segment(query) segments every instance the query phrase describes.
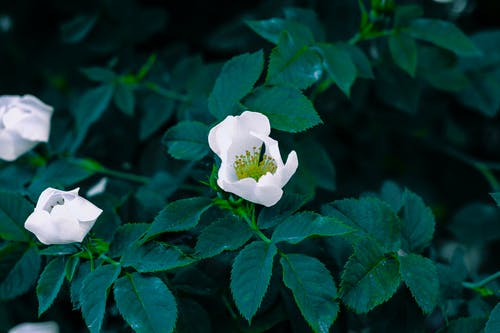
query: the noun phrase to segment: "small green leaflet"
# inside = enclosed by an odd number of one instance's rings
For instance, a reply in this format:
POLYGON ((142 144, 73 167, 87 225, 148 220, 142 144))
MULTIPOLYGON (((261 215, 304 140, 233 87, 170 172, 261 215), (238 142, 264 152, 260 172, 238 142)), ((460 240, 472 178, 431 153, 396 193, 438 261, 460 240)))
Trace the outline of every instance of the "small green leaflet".
POLYGON ((296 244, 311 236, 339 236, 344 235, 353 231, 353 229, 342 223, 336 218, 322 216, 316 213, 310 212, 301 212, 289 217, 274 230, 272 237, 272 241, 276 243, 278 242, 285 241, 292 244, 296 244))
POLYGON ((389 37, 388 41, 389 45, 389 49, 392 57, 396 65, 397 65, 406 72, 412 77, 414 77, 416 72, 417 64, 417 46, 415 42, 411 37, 407 35, 402 33, 398 33, 389 37))
POLYGON ((234 57, 225 63, 216 81, 208 100, 209 111, 219 120, 224 118, 237 112, 239 108, 239 101, 249 93, 260 76, 263 68, 264 58, 262 50, 252 53, 247 53, 234 57))
POLYGON ((242 246, 251 238, 253 234, 247 224, 237 217, 231 214, 229 214, 224 217, 214 222, 205 228, 199 235, 195 248, 196 253, 203 258, 209 258, 221 253, 226 250, 235 250, 242 246))
POLYGON ((376 306, 385 302, 395 293, 400 284, 399 266, 398 261, 390 257, 386 257, 379 246, 374 241, 367 238, 356 243, 354 254, 349 259, 342 274, 341 287, 340 292, 344 303, 357 313, 366 313, 376 306))
POLYGON ((1 272, 7 274, 0 282, 0 301, 6 301, 12 299, 28 291, 35 283, 40 269, 41 261, 40 256, 34 247, 30 247, 23 251, 22 252, 20 257, 18 257, 19 245, 14 243, 9 243, 0 249, 0 256, 2 259, 2 268, 12 258, 16 261, 13 267, 7 272, 1 272))
POLYGON ((438 331, 438 333, 490 333, 483 330, 485 323, 486 319, 482 317, 464 317, 454 320, 450 321, 446 327, 438 331))
POLYGON ((436 267, 432 261, 419 255, 409 253, 411 254, 399 256, 398 258, 400 265, 400 271, 403 282, 407 285, 415 299, 425 314, 430 314, 435 307, 439 296, 439 282, 436 267))
POLYGON ((65 275, 65 257, 61 256, 50 261, 45 267, 40 277, 36 288, 36 292, 39 304, 38 314, 39 316, 45 312, 52 304, 57 296, 64 281, 65 275))
POLYGON ((177 307, 175 299, 171 292, 160 278, 141 275, 140 273, 131 273, 117 280, 114 285, 114 295, 119 312, 136 333, 169 333, 174 331, 177 316, 177 307))
POLYGON ((261 241, 256 241, 246 246, 236 257, 232 266, 230 287, 236 306, 245 319, 250 322, 260 306, 269 284, 272 273, 273 263, 273 259, 278 250, 274 244, 267 244, 261 241))
POLYGON ((495 201, 500 208, 500 192, 495 192, 497 193, 490 193, 490 195, 495 201))
POLYGON ((275 226, 283 222, 287 218, 294 213, 308 201, 311 199, 309 195, 298 194, 285 191, 283 196, 277 204, 271 207, 263 207, 258 217, 257 224, 260 229, 267 229, 275 226))
POLYGON ((272 18, 266 20, 254 21, 250 20, 245 22, 252 30, 265 39, 274 44, 278 44, 283 32, 286 32, 292 35, 294 39, 298 40, 307 44, 310 44, 314 42, 314 37, 312 31, 305 25, 295 21, 278 18, 272 18))
POLYGON ((357 74, 357 69, 352 59, 350 54, 342 44, 321 44, 321 49, 324 60, 324 67, 330 78, 346 96, 350 97, 350 89, 356 78, 357 74))
POLYGON ((34 208, 32 204, 19 194, 0 191, 0 238, 5 240, 18 241, 27 242, 31 237, 24 227, 24 222, 34 208))
POLYGON ((402 197, 402 201, 403 207, 401 212, 402 218, 402 241, 403 249, 409 252, 420 252, 430 243, 433 237, 435 225, 435 222, 433 214, 430 208, 428 208, 420 197, 407 189, 406 189, 402 197))
POLYGON ((497 303, 497 304, 492 311, 486 324, 485 331, 484 333, 495 333, 500 332, 500 303, 497 303))
POLYGON ((115 89, 114 93, 113 98, 114 103, 119 110, 125 114, 132 117, 134 113, 135 103, 134 87, 130 84, 127 84, 122 82, 118 82, 115 89))
POLYGON ((312 328, 314 332, 321 333, 328 333, 331 326, 336 319, 339 307, 336 301, 337 295, 337 291, 331 274, 319 260, 302 254, 290 254, 283 255, 280 261, 283 269, 283 280, 285 284, 292 292, 295 300, 303 316, 312 328))
POLYGON ((293 35, 284 30, 281 35, 278 45, 271 52, 266 80, 266 84, 277 84, 288 85, 300 89, 306 89, 320 79, 323 70, 321 58, 317 52, 305 45, 300 41, 295 40, 293 35))
POLYGON ((145 237, 150 238, 165 232, 174 232, 187 230, 196 226, 201 216, 212 204, 211 199, 204 197, 193 197, 195 198, 182 199, 169 203, 155 218, 145 237))
POLYGON ((99 267, 87 275, 80 290, 80 301, 82 314, 87 326, 91 333, 96 333, 100 332, 105 313, 107 294, 108 289, 118 277, 120 270, 120 266, 114 265, 105 265, 99 267))
POLYGON ((209 151, 208 143, 207 139, 209 131, 208 126, 200 122, 194 121, 182 121, 168 129, 163 138, 162 142, 167 148, 169 154, 177 159, 197 161, 201 159, 207 155, 209 151))
POLYGON ((334 217, 351 227, 356 231, 351 234, 356 239, 363 239, 368 237, 377 241, 381 248, 388 251, 396 251, 400 248, 401 222, 397 216, 387 204, 377 198, 371 197, 365 197, 358 199, 348 199, 338 200, 332 203, 323 206, 323 214, 334 217))
POLYGON ((298 90, 294 88, 286 86, 275 86, 271 87, 263 87, 258 89, 245 101, 245 105, 251 110, 265 114, 269 119, 272 127, 279 130, 295 133, 300 132, 322 123, 322 122, 311 101, 298 90))
POLYGON ((60 27, 62 40, 67 43, 77 43, 81 41, 88 35, 95 25, 98 17, 97 15, 80 15, 67 22, 60 27))
POLYGON ((75 118, 75 124, 76 136, 70 151, 75 152, 83 141, 90 126, 100 118, 109 105, 114 91, 114 86, 111 84, 106 84, 93 88, 87 91, 81 96, 72 112, 75 118))
POLYGON ((116 73, 110 69, 105 67, 86 67, 84 68, 80 68, 80 70, 88 79, 93 81, 109 83, 116 79, 116 73))
POLYGON ((133 267, 139 272, 149 272, 164 271, 185 266, 191 263, 193 260, 178 249, 169 245, 157 242, 149 242, 142 245, 136 244, 129 246, 129 249, 122 255, 121 262, 124 267, 133 267))
POLYGON ((418 18, 411 21, 407 27, 402 30, 405 32, 415 38, 430 42, 438 46, 449 50, 461 56, 478 56, 482 53, 465 34, 452 23, 446 21, 426 18, 418 18))
POLYGON ((128 249, 131 244, 138 240, 141 236, 145 234, 151 224, 145 223, 128 223, 122 225, 118 227, 111 242, 109 249, 109 257, 118 257, 123 255, 128 249))

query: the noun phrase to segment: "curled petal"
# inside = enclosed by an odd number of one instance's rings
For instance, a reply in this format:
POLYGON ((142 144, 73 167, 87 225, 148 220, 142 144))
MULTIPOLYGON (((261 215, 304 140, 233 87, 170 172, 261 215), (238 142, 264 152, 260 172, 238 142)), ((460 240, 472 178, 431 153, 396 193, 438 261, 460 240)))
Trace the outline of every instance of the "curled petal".
POLYGON ((78 221, 83 222, 92 222, 96 220, 102 212, 102 210, 87 200, 81 197, 77 196, 73 200, 69 201, 64 205, 68 210, 78 221))
POLYGON ((9 130, 4 129, 0 131, 0 159, 8 161, 12 161, 16 159, 21 155, 32 149, 38 142, 27 140, 23 138, 18 134, 14 132, 9 130))
POLYGON ((275 186, 263 185, 259 186, 255 180, 251 178, 246 178, 233 182, 228 182, 224 180, 218 180, 218 185, 224 190, 235 194, 246 200, 269 207, 277 203, 280 199, 283 193, 280 187, 275 186))
POLYGON ((288 156, 286 163, 280 171, 280 176, 281 182, 280 186, 285 186, 296 171, 298 167, 298 159, 297 155, 295 151, 291 151, 288 156))

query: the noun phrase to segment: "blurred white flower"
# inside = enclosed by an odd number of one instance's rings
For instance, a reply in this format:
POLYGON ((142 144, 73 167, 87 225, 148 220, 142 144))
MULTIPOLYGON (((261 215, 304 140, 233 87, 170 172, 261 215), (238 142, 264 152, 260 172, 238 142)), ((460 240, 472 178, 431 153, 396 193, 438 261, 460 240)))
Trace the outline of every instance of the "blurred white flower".
POLYGON ((33 233, 43 243, 48 245, 53 244, 65 244, 82 241, 93 226, 96 220, 102 212, 102 210, 87 200, 78 195, 79 188, 69 191, 63 191, 52 188, 48 188, 41 193, 33 213, 27 219, 25 223, 25 228, 33 233))
POLYGON ((30 95, 18 96, 10 96, 0 96, 0 159, 11 161, 30 150, 39 143, 48 141, 50 132, 50 120, 53 112, 53 108, 45 104, 35 97, 30 95))
POLYGON ((17 325, 9 330, 8 333, 59 333, 59 328, 57 323, 53 321, 47 322, 29 323, 24 323, 17 325))
POLYGON ((210 130, 208 138, 210 148, 220 157, 222 162, 219 169, 217 183, 223 190, 237 195, 251 202, 270 207, 277 203, 281 198, 283 193, 282 188, 287 183, 298 167, 298 159, 295 151, 290 152, 284 165, 281 157, 277 141, 269 137, 270 131, 269 119, 264 115, 257 112, 245 111, 239 116, 229 116, 210 130))
POLYGON ((90 198, 91 197, 98 195, 104 192, 105 192, 107 186, 108 180, 108 178, 107 177, 103 177, 86 192, 86 196, 90 198))

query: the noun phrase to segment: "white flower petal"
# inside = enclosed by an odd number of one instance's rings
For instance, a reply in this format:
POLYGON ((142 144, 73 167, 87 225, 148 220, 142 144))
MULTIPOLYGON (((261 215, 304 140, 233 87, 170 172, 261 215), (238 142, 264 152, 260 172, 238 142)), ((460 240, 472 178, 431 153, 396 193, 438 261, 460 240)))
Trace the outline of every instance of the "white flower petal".
POLYGON ((260 113, 256 112, 249 111, 245 111, 238 117, 237 128, 238 133, 247 132, 254 132, 260 134, 264 136, 268 136, 271 130, 270 125, 269 119, 264 115, 260 113))
POLYGON ((287 158, 286 165, 285 163, 284 167, 279 170, 279 174, 281 179, 281 183, 280 186, 282 187, 286 185, 292 176, 296 171, 298 167, 298 159, 297 155, 295 151, 291 151, 293 152, 290 152, 287 158))
POLYGON ((78 221, 83 222, 94 222, 102 212, 102 210, 87 200, 81 197, 77 196, 73 200, 67 201, 64 205, 68 210, 78 221))
POLYGON ((236 117, 232 116, 229 116, 225 118, 226 119, 211 129, 209 133, 208 139, 210 148, 221 158, 223 153, 227 151, 232 142, 232 138, 236 124, 236 117))
POLYGON ((24 225, 25 228, 31 232, 37 237, 39 241, 46 245, 55 244, 59 241, 58 232, 57 227, 52 223, 50 214, 48 212, 41 210, 36 210, 31 214, 29 215, 24 225))
POLYGON ((30 141, 23 138, 18 134, 9 130, 5 129, 0 129, 0 159, 8 161, 13 161, 37 145, 38 142, 30 141))
POLYGON ((4 115, 4 123, 6 128, 16 132, 23 138, 31 141, 48 142, 49 137, 50 133, 50 119, 45 119, 37 115, 24 113, 18 109, 10 111, 4 115))
POLYGON ((279 168, 283 167, 283 163, 280 152, 279 148, 278 141, 275 140, 271 138, 252 131, 250 134, 255 137, 264 142, 266 154, 270 156, 274 159, 276 163, 278 168, 279 168))
POLYGON ((59 327, 57 323, 53 321, 45 322, 32 323, 28 322, 19 324, 9 330, 8 333, 59 333, 59 327))
POLYGON ((90 226, 88 229, 80 227, 80 222, 77 218, 73 216, 73 212, 67 204, 62 205, 57 205, 52 209, 50 222, 54 228, 56 232, 52 235, 52 244, 64 244, 76 242, 80 242, 83 240, 90 229, 90 226))
POLYGON ((257 182, 252 178, 246 178, 233 182, 228 182, 224 180, 218 181, 218 185, 227 192, 231 192, 248 201, 263 205, 269 207, 277 203, 281 197, 283 192, 280 187, 274 186, 258 186, 257 182))

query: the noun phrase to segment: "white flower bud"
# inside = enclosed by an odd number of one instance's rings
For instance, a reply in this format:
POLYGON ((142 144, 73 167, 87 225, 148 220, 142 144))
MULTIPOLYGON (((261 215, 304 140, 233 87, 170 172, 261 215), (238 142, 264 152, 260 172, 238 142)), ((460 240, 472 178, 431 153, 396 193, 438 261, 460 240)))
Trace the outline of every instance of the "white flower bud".
POLYGON ((8 333, 59 333, 59 328, 57 323, 53 321, 48 322, 30 323, 24 323, 17 325, 9 330, 8 333))
POLYGON ((30 95, 21 96, 0 96, 0 159, 8 161, 12 161, 33 148, 39 143, 48 141, 50 132, 50 120, 53 112, 53 108, 45 104, 35 97, 30 95))
POLYGON ((33 233, 43 243, 48 245, 53 244, 65 244, 82 241, 93 226, 97 218, 102 212, 102 210, 87 200, 78 195, 79 188, 69 191, 63 191, 52 188, 48 188, 41 193, 33 213, 27 219, 25 223, 25 228, 33 233))

